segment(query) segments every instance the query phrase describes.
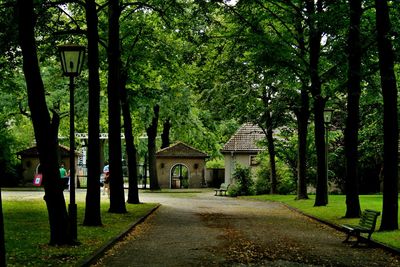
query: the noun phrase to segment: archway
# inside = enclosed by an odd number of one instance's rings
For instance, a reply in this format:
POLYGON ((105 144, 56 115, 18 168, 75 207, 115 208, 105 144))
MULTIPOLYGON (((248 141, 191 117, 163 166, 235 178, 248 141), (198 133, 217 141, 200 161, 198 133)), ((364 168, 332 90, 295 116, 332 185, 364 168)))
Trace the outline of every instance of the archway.
POLYGON ((171 188, 175 189, 180 188, 188 188, 189 186, 189 175, 190 175, 188 167, 183 164, 180 164, 180 163, 173 166, 170 173, 170 182, 171 188))

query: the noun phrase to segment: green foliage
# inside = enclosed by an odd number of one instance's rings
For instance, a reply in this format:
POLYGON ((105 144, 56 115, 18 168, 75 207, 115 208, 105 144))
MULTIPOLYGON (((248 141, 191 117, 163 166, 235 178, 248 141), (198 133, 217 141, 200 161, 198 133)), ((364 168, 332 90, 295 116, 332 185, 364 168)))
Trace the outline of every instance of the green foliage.
POLYGON ((246 195, 252 195, 255 193, 254 188, 254 183, 251 171, 251 168, 249 167, 242 166, 238 164, 235 168, 234 172, 232 176, 234 183, 235 184, 230 186, 228 191, 229 195, 233 196, 246 195))
POLYGON ((270 191, 270 180, 269 182, 270 173, 269 168, 267 169, 263 168, 265 169, 259 169, 256 174, 255 187, 255 193, 258 195, 264 194, 268 194, 270 191))
MULTIPOLYGON (((257 195, 261 194, 265 194, 270 192, 270 168, 268 155, 266 152, 259 155, 260 159, 260 164, 256 171, 255 186, 255 191, 257 195)), ((292 193, 296 190, 296 186, 295 177, 293 177, 293 174, 288 166, 279 159, 276 161, 277 175, 277 182, 278 180, 277 188, 278 194, 288 194, 292 193)))
POLYGON ((206 168, 211 169, 225 168, 224 167, 224 159, 222 158, 217 158, 206 162, 206 168))
POLYGON ((13 153, 11 144, 15 142, 11 134, 8 129, 7 124, 3 119, 0 122, 0 186, 15 186, 18 184, 20 177, 17 172, 18 164, 13 153))

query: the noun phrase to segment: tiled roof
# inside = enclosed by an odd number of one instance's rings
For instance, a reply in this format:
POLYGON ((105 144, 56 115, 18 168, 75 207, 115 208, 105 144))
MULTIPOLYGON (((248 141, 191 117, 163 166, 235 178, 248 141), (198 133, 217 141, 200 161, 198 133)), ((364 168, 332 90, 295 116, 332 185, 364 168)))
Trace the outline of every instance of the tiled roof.
MULTIPOLYGON (((16 154, 21 156, 30 157, 37 157, 39 154, 37 146, 33 146, 33 147, 17 152, 16 154)), ((60 155, 61 157, 65 157, 69 155, 69 151, 70 151, 69 147, 59 144, 59 149, 60 155)), ((75 151, 75 154, 77 155, 81 154, 79 152, 75 151)))
POLYGON ((265 137, 264 133, 260 127, 256 125, 249 123, 244 123, 238 130, 230 139, 224 146, 221 151, 222 153, 231 152, 254 152, 263 151, 263 149, 257 146, 257 142, 265 137))
POLYGON ((156 157, 165 157, 194 158, 205 158, 209 156, 207 154, 188 145, 182 142, 178 142, 178 143, 172 145, 166 148, 160 150, 156 153, 156 157))

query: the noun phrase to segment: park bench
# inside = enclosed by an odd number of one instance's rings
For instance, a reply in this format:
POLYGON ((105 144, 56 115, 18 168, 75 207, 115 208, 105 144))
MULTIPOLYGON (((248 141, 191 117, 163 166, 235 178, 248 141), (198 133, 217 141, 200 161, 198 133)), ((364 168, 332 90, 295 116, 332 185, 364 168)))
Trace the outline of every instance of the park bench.
POLYGON ((363 233, 367 233, 368 235, 368 239, 367 239, 369 242, 372 234, 375 230, 377 219, 380 214, 380 212, 372 210, 367 209, 362 212, 359 223, 358 225, 348 225, 346 224, 341 226, 348 232, 347 238, 342 242, 349 242, 350 235, 354 235, 357 239, 356 243, 353 245, 356 246, 361 242, 361 238, 360 234, 363 233))
POLYGON ((219 189, 214 189, 215 191, 215 196, 219 195, 218 194, 222 196, 223 192, 226 197, 226 192, 227 192, 230 185, 231 184, 223 183, 221 184, 219 189))

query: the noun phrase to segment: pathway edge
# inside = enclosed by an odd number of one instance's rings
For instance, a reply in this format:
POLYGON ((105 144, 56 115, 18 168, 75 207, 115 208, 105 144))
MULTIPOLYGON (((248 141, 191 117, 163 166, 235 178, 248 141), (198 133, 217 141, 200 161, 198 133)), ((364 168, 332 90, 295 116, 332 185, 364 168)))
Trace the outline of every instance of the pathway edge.
POLYGON ((128 228, 123 231, 118 235, 108 241, 102 246, 95 251, 91 256, 87 257, 82 260, 78 262, 76 266, 83 267, 87 267, 94 263, 104 255, 107 250, 108 250, 116 243, 126 236, 130 231, 143 222, 161 206, 161 204, 158 204, 157 206, 151 209, 148 213, 131 224, 128 228))

